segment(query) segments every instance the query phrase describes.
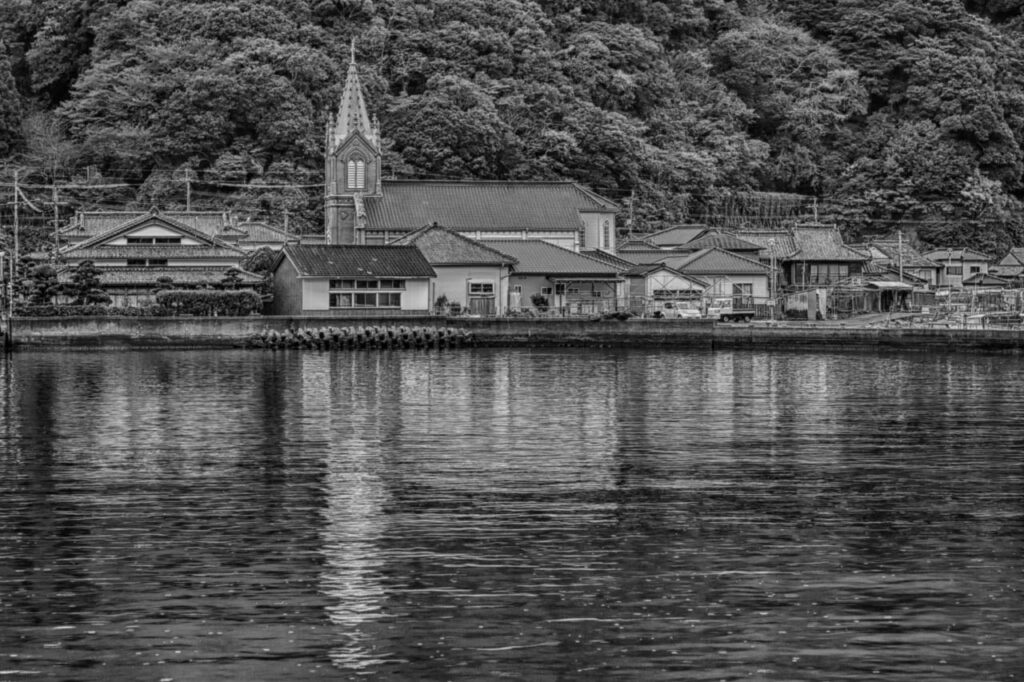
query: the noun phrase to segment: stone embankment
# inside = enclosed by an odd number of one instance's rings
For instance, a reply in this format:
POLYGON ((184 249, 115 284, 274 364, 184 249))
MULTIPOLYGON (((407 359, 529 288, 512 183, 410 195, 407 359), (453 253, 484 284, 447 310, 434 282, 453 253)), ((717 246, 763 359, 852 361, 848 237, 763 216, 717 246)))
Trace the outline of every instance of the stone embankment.
POLYGON ((699 320, 596 320, 565 318, 463 318, 411 317, 376 319, 250 316, 237 318, 16 318, 12 325, 16 350, 94 348, 228 348, 232 347, 337 349, 374 348, 427 348, 471 345, 489 347, 586 347, 726 349, 829 350, 983 351, 1013 353, 1024 353, 1024 331, 1019 328, 981 328, 873 327, 788 323, 722 324, 699 320))

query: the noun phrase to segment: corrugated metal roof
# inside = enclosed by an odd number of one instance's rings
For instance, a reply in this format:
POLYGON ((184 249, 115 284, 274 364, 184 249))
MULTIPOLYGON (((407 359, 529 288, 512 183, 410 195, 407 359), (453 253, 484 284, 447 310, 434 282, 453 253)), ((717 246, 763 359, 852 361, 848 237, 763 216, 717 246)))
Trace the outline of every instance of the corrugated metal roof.
POLYGON ((584 275, 596 277, 617 277, 620 269, 597 260, 568 250, 540 240, 488 240, 488 244, 494 244, 500 251, 517 259, 518 263, 513 269, 516 274, 564 275, 584 275))
POLYGON ((419 249, 414 246, 340 245, 286 245, 283 250, 284 256, 290 259, 301 277, 407 277, 411 278, 434 277, 435 272, 419 249))
POLYGON ((685 274, 730 275, 767 274, 769 267, 759 262, 722 249, 714 248, 700 251, 687 255, 664 259, 663 262, 685 274))
POLYGON ((517 262, 514 258, 451 230, 439 225, 430 225, 403 236, 392 242, 392 245, 413 245, 419 248, 430 264, 435 265, 509 264, 517 262))
POLYGON ((382 197, 364 197, 367 230, 413 230, 435 222, 457 231, 556 230, 579 230, 582 226, 580 211, 618 211, 615 204, 572 182, 474 182, 394 180, 383 182, 382 197))
MULTIPOLYGON (((157 280, 162 277, 168 277, 176 284, 217 284, 223 279, 226 271, 231 268, 237 271, 243 284, 256 284, 262 281, 262 276, 236 268, 216 267, 190 267, 114 267, 108 268, 100 267, 100 285, 140 286, 157 284, 157 280)), ((74 268, 65 268, 58 272, 58 279, 62 282, 71 281, 74 268)))

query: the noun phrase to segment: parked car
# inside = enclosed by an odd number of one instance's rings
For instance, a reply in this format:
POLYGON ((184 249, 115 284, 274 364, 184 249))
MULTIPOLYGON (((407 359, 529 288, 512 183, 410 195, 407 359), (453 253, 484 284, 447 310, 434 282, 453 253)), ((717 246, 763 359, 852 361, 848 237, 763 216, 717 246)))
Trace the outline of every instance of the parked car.
POLYGON ((676 319, 697 319, 701 318, 701 312, 696 303, 692 303, 683 301, 657 301, 652 304, 653 311, 650 314, 651 317, 676 319))

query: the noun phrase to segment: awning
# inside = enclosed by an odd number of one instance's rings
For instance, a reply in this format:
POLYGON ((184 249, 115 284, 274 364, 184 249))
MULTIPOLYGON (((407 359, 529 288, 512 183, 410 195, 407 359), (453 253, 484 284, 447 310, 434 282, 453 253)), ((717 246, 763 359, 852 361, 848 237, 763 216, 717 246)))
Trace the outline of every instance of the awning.
POLYGON ((902 282, 884 281, 872 281, 874 280, 865 282, 867 286, 881 290, 905 290, 910 291, 914 289, 913 285, 907 284, 902 282))

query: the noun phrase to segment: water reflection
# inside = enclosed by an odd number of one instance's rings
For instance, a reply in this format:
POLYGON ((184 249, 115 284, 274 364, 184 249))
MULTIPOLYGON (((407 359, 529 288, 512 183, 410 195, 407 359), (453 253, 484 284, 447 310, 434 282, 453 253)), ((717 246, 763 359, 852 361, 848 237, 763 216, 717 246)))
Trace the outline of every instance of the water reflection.
POLYGON ((1018 423, 1024 361, 1008 357, 588 351, 395 352, 391 353, 196 353, 22 354, 0 366, 0 651, 11 653, 0 670, 96 681, 156 676, 183 679, 292 679, 390 674, 403 678, 644 679, 1012 679, 1023 668, 1021 572, 1024 553, 1024 429, 1018 423))

